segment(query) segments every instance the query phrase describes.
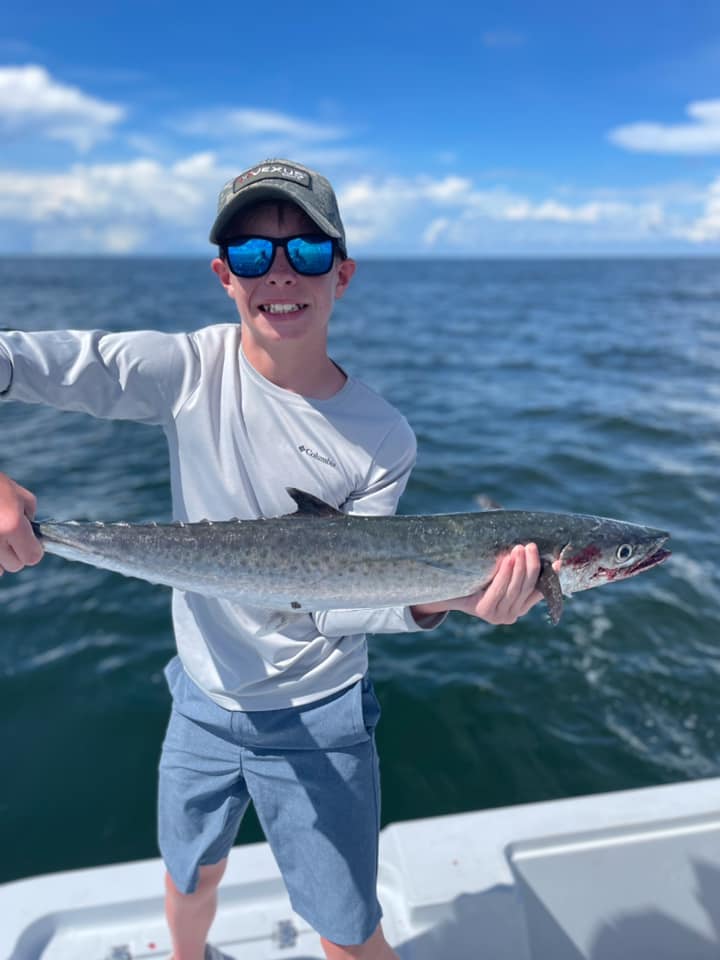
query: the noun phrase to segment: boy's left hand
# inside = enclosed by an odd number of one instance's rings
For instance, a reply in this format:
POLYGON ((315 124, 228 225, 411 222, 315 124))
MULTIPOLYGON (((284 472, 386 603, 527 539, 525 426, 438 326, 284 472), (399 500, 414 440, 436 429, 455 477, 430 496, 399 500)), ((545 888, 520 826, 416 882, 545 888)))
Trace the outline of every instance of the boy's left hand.
POLYGON ((415 605, 410 608, 417 619, 452 610, 457 610, 495 625, 514 623, 542 599, 542 594, 535 588, 542 567, 536 544, 516 545, 512 551, 499 561, 492 580, 487 587, 465 597, 425 604, 415 605))

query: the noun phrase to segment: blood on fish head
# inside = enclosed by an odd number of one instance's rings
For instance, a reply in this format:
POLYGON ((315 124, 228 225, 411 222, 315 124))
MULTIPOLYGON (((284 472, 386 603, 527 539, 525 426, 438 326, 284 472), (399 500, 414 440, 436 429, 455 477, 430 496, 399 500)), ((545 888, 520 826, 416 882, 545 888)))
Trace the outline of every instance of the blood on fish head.
POLYGON ((566 595, 617 580, 627 579, 664 561, 671 553, 663 547, 669 536, 663 531, 637 525, 608 520, 607 525, 599 526, 592 538, 580 543, 567 543, 560 552, 562 566, 559 575, 563 591, 566 595))

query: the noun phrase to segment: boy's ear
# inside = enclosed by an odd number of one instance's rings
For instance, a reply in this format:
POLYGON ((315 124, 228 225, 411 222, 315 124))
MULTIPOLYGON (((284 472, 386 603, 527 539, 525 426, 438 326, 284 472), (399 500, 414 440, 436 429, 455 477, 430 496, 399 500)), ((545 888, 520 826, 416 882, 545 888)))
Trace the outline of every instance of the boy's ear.
POLYGON ((340 262, 338 269, 336 286, 335 291, 335 298, 341 298, 345 292, 356 269, 356 262, 349 258, 340 262))
POLYGON ((217 275, 220 282, 229 296, 232 296, 231 289, 231 274, 226 262, 221 257, 215 257, 211 263, 211 270, 217 275))

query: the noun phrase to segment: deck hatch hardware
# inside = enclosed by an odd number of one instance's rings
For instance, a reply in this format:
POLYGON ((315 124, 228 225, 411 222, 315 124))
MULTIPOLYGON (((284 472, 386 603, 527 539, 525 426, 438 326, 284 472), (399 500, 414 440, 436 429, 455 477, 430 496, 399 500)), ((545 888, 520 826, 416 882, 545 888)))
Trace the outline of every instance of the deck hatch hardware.
POLYGON ((273 943, 280 948, 290 948, 295 946, 298 938, 298 932, 292 920, 281 920, 276 925, 273 931, 272 936, 273 943))

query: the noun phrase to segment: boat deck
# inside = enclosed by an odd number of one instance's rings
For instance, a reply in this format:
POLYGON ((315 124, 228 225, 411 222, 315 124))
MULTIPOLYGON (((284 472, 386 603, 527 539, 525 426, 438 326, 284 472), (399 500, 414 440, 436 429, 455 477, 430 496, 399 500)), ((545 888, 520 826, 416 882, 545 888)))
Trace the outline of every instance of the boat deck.
MULTIPOLYGON (((386 934, 403 960, 671 960, 708 960, 720 956, 720 778, 694 782, 393 824, 382 830, 379 886, 386 934)), ((169 945, 163 917, 163 868, 159 859, 29 878, 0 886, 0 960, 134 960, 168 957, 169 945)), ((266 843, 233 848, 211 940, 236 960, 317 960, 324 957, 317 936, 291 909, 277 868, 266 843)))

